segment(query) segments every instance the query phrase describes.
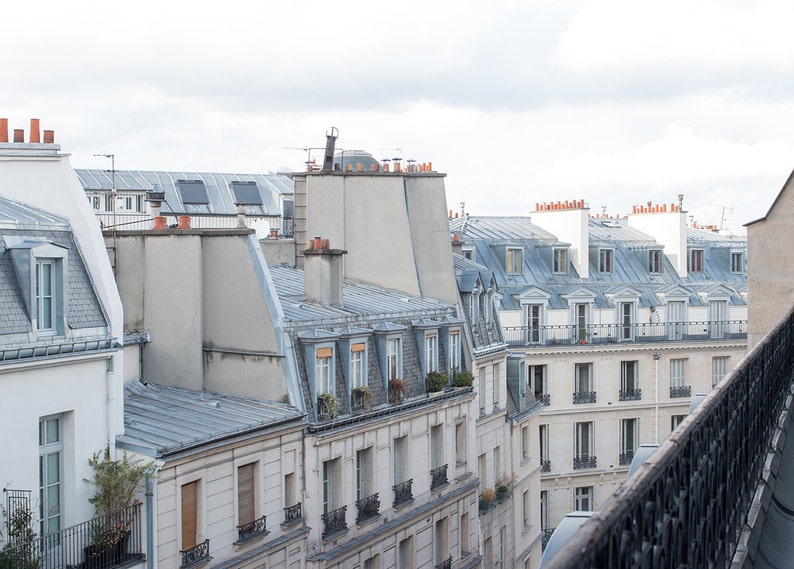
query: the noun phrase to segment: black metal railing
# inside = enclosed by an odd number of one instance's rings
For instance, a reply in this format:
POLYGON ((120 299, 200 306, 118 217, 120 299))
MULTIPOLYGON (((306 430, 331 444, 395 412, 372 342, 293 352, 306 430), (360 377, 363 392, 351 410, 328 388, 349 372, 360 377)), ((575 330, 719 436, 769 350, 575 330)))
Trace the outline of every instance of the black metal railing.
POLYGON ((573 404, 596 403, 596 391, 578 391, 573 393, 573 404))
POLYGON ((237 526, 238 536, 238 543, 245 542, 260 536, 265 536, 270 533, 267 529, 266 520, 266 516, 264 516, 249 523, 237 526))
POLYGON ((619 400, 622 401, 641 400, 642 396, 641 389, 637 388, 633 389, 619 389, 619 400))
POLYGON ((554 528, 548 528, 541 530, 541 542, 542 550, 545 550, 548 543, 554 531, 554 528))
POLYGON ((691 396, 691 386, 670 386, 670 398, 683 398, 691 396))
POLYGON ((445 485, 448 484, 447 470, 448 466, 445 464, 436 468, 435 468, 430 471, 431 477, 431 491, 445 485))
POLYGON ((91 569, 111 568, 143 557, 141 533, 140 504, 136 504, 118 512, 95 518, 89 521, 25 542, 19 541, 0 552, 0 567, 11 567, 22 569, 58 569, 69 566, 91 569))
POLYGON ((546 406, 550 405, 550 394, 546 393, 536 393, 535 396, 535 400, 541 402, 546 406))
POLYGON ((347 531, 346 514, 347 506, 345 505, 322 515, 323 527, 322 537, 327 538, 336 534, 347 531))
POLYGON ((284 524, 287 525, 293 524, 299 522, 302 518, 302 514, 301 501, 296 504, 285 508, 283 508, 284 514, 284 524))
POLYGON ((380 503, 379 499, 379 492, 356 501, 357 515, 356 522, 359 523, 371 518, 377 517, 379 514, 380 503))
POLYGON ((412 489, 412 484, 413 480, 409 478, 409 480, 399 483, 393 486, 393 491, 394 497, 393 506, 395 507, 413 500, 412 489))
POLYGON ((777 436, 780 417, 791 391, 794 368, 794 313, 790 312, 785 319, 742 359, 737 368, 730 372, 689 417, 648 459, 645 464, 572 536, 564 548, 549 562, 549 569, 658 566, 671 567, 728 567, 748 518, 748 513, 772 445, 777 436))
POLYGON ((634 450, 621 451, 619 457, 619 465, 630 465, 633 459, 635 454, 634 450))
POLYGON ((436 569, 451 569, 452 567, 452 558, 451 554, 448 558, 436 565, 435 566, 436 569))
POLYGON ((540 463, 541 468, 541 472, 550 472, 551 470, 551 461, 549 460, 541 460, 540 463))
POLYGON ((573 456, 573 469, 577 470, 581 469, 596 468, 597 466, 597 460, 595 456, 583 455, 579 456, 573 456))
POLYGON ((533 327, 521 326, 503 328, 504 341, 512 346, 537 346, 587 344, 608 344, 626 342, 663 342, 709 340, 743 340, 747 338, 747 320, 730 320, 728 321, 697 321, 689 322, 621 324, 561 325, 533 327))
POLYGON ((209 539, 205 539, 204 541, 194 546, 179 552, 181 557, 181 568, 187 568, 206 561, 210 559, 210 554, 209 539))

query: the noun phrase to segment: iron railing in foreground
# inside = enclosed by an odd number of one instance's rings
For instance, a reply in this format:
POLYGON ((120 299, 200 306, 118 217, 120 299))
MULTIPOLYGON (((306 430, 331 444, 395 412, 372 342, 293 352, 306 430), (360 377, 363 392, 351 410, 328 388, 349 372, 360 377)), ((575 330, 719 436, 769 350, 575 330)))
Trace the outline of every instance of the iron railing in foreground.
POLYGON ((95 518, 75 526, 39 537, 32 541, 18 544, 0 551, 0 567, 19 569, 59 569, 63 568, 102 569, 114 567, 144 559, 142 550, 140 504, 134 504, 128 508, 115 513, 95 518))
POLYGON ((767 457, 779 417, 790 390, 794 363, 794 312, 790 314, 750 352, 646 462, 579 530, 560 552, 544 566, 550 569, 570 568, 583 569, 650 567, 658 568, 703 567, 725 568, 729 566, 767 457))

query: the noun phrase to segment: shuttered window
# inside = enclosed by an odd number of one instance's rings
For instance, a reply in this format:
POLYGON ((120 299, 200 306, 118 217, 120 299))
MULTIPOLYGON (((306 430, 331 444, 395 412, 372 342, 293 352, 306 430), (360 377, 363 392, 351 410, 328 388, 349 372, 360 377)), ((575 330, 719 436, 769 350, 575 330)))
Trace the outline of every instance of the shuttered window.
POLYGON ((323 462, 323 513, 327 513, 340 507, 341 497, 340 485, 341 469, 341 461, 339 458, 323 462))
POLYGON ((372 474, 373 468, 373 451, 371 447, 357 451, 356 473, 357 479, 357 500, 361 500, 368 497, 373 494, 372 474))
POLYGON ((182 532, 182 541, 181 548, 183 551, 195 546, 197 542, 198 493, 198 480, 181 486, 181 510, 182 532))
POLYGON ((255 501, 254 482, 255 466, 254 463, 238 467, 238 524, 240 526, 251 523, 255 520, 255 501))
POLYGON ((444 456, 443 425, 439 425, 431 427, 431 468, 437 468, 445 464, 444 456))

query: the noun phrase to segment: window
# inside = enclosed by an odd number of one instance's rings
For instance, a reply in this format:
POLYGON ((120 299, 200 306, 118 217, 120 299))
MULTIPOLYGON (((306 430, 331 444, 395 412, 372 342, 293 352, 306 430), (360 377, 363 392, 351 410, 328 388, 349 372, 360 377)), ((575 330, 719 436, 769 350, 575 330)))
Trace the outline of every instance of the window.
POLYGON ((255 476, 255 464, 251 463, 243 466, 238 467, 237 486, 238 526, 250 524, 256 519, 255 510, 256 501, 254 484, 255 476))
POLYGON ((528 377, 531 392, 534 393, 535 399, 542 402, 547 405, 550 404, 550 399, 547 382, 547 365, 528 365, 528 377))
POLYGON ((465 246, 462 250, 462 254, 465 259, 469 260, 473 260, 474 258, 474 249, 472 248, 465 248, 465 246))
POLYGON ((486 395, 487 391, 486 372, 485 367, 480 367, 478 371, 479 378, 478 379, 478 391, 479 405, 481 414, 485 412, 486 404, 486 395))
POLYGON ((105 211, 109 212, 113 212, 114 200, 112 193, 109 193, 105 195, 105 211))
POLYGON ((59 531, 61 527, 63 494, 62 484, 63 474, 63 428, 61 415, 39 419, 39 506, 40 534, 43 535, 59 531))
POLYGON ((531 523, 531 509, 530 494, 529 490, 523 491, 522 502, 522 507, 524 532, 528 530, 532 524, 531 523))
POLYGON ((620 465, 627 465, 631 463, 638 445, 638 418, 621 419, 621 436, 620 465))
POLYGON ((574 403, 596 403, 595 395, 592 368, 593 363, 577 363, 575 366, 575 378, 574 403))
POLYGON ((728 313, 728 304, 726 300, 713 300, 709 302, 709 334, 711 339, 721 339, 725 337, 727 327, 728 313))
POLYGON ((434 469, 446 464, 444 453, 444 425, 436 425, 431 427, 430 432, 431 454, 430 458, 431 462, 431 468, 434 469))
POLYGON ((366 344, 362 343, 353 343, 350 348, 350 378, 351 388, 362 387, 367 385, 366 344))
POLYGON ((372 557, 366 559, 364 564, 363 569, 380 569, 380 556, 377 554, 372 557))
POLYGON ((494 449, 493 454, 494 481, 495 485, 499 484, 502 478, 501 473, 501 447, 497 445, 494 449))
POLYGON ((393 447, 394 457, 394 485, 399 484, 409 479, 410 471, 409 466, 408 439, 407 435, 394 439, 393 447))
POLYGON ((412 536, 400 541, 398 553, 399 562, 398 566, 402 569, 414 569, 414 555, 413 536, 412 536))
POLYGON ((588 339, 590 334, 589 325, 589 304, 579 303, 574 305, 574 315, 576 331, 575 341, 585 343, 588 339))
POLYGON ((478 474, 480 481, 480 492, 489 487, 488 483, 487 470, 487 456, 483 452, 478 458, 478 474))
POLYGON ((600 249, 599 252, 599 272, 608 274, 612 273, 613 254, 613 250, 609 249, 600 249))
POLYGON ((575 488, 574 510, 581 511, 593 511, 593 486, 587 486, 585 487, 579 487, 575 488))
POLYGON ((522 274, 522 256, 523 250, 519 248, 508 248, 507 250, 506 265, 508 274, 522 274))
POLYGON ((189 213, 200 213, 209 212, 209 199, 205 184, 202 180, 176 180, 177 188, 181 200, 184 205, 185 211, 189 213))
POLYGON ((728 357, 722 356, 717 357, 713 357, 712 362, 712 387, 714 387, 724 378, 727 373, 728 369, 728 357))
POLYGON ((371 446, 369 448, 358 450, 356 454, 356 500, 363 500, 374 494, 373 481, 373 450, 371 446))
POLYGON ((683 421, 686 417, 686 415, 672 415, 671 418, 671 431, 674 431, 683 421))
POLYGON ((577 422, 575 425, 575 446, 574 469, 583 468, 596 468, 594 453, 594 424, 591 422, 577 422))
POLYGON ((460 540, 461 558, 468 553, 470 540, 469 533, 469 518, 468 513, 462 513, 460 520, 460 540))
POLYGON ((387 365, 388 379, 402 379, 402 354, 401 337, 392 337, 387 339, 387 365))
POLYGON ((334 388, 335 380, 333 356, 334 352, 332 347, 318 347, 315 352, 315 380, 318 393, 327 393, 334 394, 334 388))
POLYGON ((529 443, 529 427, 524 425, 521 429, 521 441, 522 459, 522 463, 529 459, 530 454, 529 443))
POLYGON ((549 529, 549 496, 548 491, 544 490, 540 494, 540 518, 541 530, 545 530, 549 529))
POLYGON ((685 314, 686 303, 683 301, 671 301, 666 304, 668 334, 667 332, 668 340, 679 340, 683 339, 683 335, 686 327, 685 314))
POLYGON ((296 477, 295 472, 285 474, 284 479, 284 505, 286 509, 296 505, 298 503, 297 498, 295 481, 296 477))
POLYGON ((639 386, 638 371, 638 361, 631 360, 629 361, 621 361, 621 387, 619 397, 620 400, 637 400, 641 399, 641 390, 639 386))
POLYGON ((465 464, 467 460, 466 455, 466 421, 462 421, 456 424, 455 432, 456 454, 456 462, 458 466, 465 464))
POLYGON ((95 195, 91 197, 90 201, 92 205, 92 208, 97 211, 101 209, 100 200, 101 200, 100 196, 95 195))
POLYGON ((181 551, 185 551, 197 545, 198 539, 198 497, 199 481, 194 481, 181 486, 181 551))
POLYGON ((689 256, 688 271, 691 273, 703 273, 703 249, 689 249, 689 256))
POLYGON ((618 305, 618 309, 619 327, 618 331, 620 340, 625 341, 630 341, 634 339, 633 319, 634 307, 634 303, 630 302, 620 302, 618 305))
POLYGON ((500 374, 500 367, 498 363, 493 365, 493 404, 494 408, 498 408, 500 401, 500 385, 501 381, 500 374))
POLYGON ((322 467, 322 484, 323 506, 322 511, 324 515, 337 509, 341 506, 341 459, 337 458, 330 460, 324 461, 322 467))
POLYGON ((553 272, 559 274, 567 273, 568 269, 568 260, 567 249, 555 248, 553 251, 553 272))
POLYGON ((461 354, 460 349, 460 334, 458 330, 449 331, 449 352, 448 356, 449 364, 449 374, 451 378, 454 374, 454 372, 460 369, 461 354))
POLYGON ((449 551, 448 538, 449 534, 448 527, 448 518, 445 517, 435 523, 434 534, 435 563, 438 565, 447 560, 449 556, 449 551))
POLYGON ((542 310, 543 306, 538 304, 527 305, 527 342, 534 344, 543 342, 541 331, 541 326, 543 325, 542 316, 542 310))
POLYGON ((741 252, 731 252, 731 273, 744 273, 744 254, 741 252))
POLYGON ((35 289, 36 299, 37 329, 41 331, 54 330, 54 306, 55 274, 53 261, 48 260, 46 261, 36 261, 36 268, 35 289))
POLYGON ((686 386, 686 359, 670 359, 670 388, 678 388, 686 386))
POLYGON ((433 333, 425 334, 425 373, 429 373, 438 369, 438 341, 437 334, 433 333))
POLYGON ((540 454, 541 472, 550 472, 549 445, 549 424, 543 424, 539 426, 539 444, 540 454))
POLYGON ((243 181, 236 180, 229 182, 234 195, 235 204, 256 205, 263 205, 263 201, 257 183, 254 181, 243 181))
POLYGON ((659 250, 649 250, 648 255, 648 271, 651 273, 657 274, 662 272, 662 268, 661 259, 662 252, 659 250))

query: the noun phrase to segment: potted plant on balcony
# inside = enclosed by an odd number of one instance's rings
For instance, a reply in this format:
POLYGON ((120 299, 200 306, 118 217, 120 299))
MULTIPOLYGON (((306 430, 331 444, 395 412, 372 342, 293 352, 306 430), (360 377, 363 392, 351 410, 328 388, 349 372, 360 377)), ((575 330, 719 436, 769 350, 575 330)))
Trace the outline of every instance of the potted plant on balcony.
POLYGON ((337 417, 340 409, 340 404, 337 398, 331 393, 324 392, 318 395, 318 415, 323 418, 334 419, 337 417))
POLYGON ((432 393, 442 391, 446 387, 449 382, 448 376, 437 371, 432 371, 427 374, 426 380, 426 384, 428 393, 432 393))
POLYGON ((472 386, 474 378, 471 371, 465 370, 467 371, 461 371, 455 374, 453 381, 453 386, 459 388, 464 388, 472 386))
POLYGON ((400 402, 408 396, 407 381, 400 379, 394 378, 389 380, 388 385, 388 389, 389 401, 392 405, 400 402))
POLYGON ((38 534, 33 530, 34 514, 29 507, 18 507, 10 514, 4 507, 0 506, 7 523, 7 530, 6 543, 0 551, 0 569, 39 569, 41 565, 40 555, 34 544, 38 534))
POLYGON ((85 568, 104 567, 123 559, 130 534, 133 515, 129 508, 138 503, 134 497, 147 473, 153 469, 153 463, 130 459, 125 451, 121 459, 112 459, 108 445, 103 452, 95 453, 88 463, 94 471, 92 477, 83 480, 95 486, 95 495, 88 500, 95 507, 95 519, 91 526, 91 535, 93 543, 85 548, 85 568))
POLYGON ((496 499, 496 494, 493 489, 489 488, 485 488, 482 492, 480 496, 480 509, 484 511, 490 508, 496 499))
POLYGON ((367 386, 358 386, 353 389, 353 399, 354 407, 364 407, 365 412, 369 413, 372 407, 373 395, 371 389, 367 386))

